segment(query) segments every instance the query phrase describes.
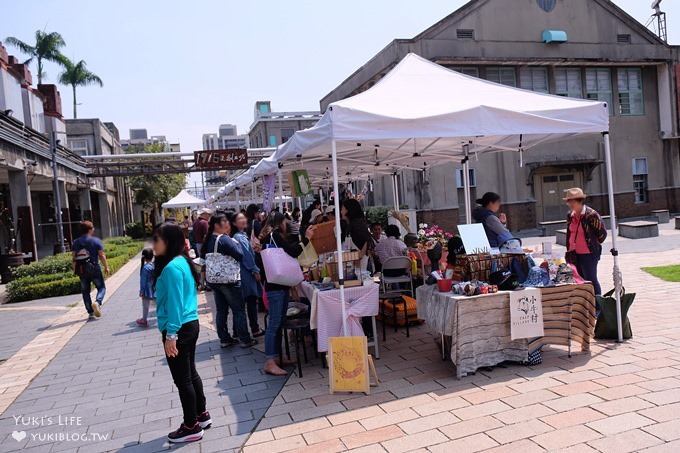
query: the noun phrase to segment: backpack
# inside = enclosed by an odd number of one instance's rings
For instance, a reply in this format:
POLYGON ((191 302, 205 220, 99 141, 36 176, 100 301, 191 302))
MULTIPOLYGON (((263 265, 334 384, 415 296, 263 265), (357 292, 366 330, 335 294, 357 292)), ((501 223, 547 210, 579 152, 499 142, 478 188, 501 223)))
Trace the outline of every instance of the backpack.
POLYGON ((74 259, 75 265, 74 274, 82 278, 92 278, 97 275, 98 266, 94 264, 91 258, 90 254, 88 250, 83 248, 77 251, 74 259))

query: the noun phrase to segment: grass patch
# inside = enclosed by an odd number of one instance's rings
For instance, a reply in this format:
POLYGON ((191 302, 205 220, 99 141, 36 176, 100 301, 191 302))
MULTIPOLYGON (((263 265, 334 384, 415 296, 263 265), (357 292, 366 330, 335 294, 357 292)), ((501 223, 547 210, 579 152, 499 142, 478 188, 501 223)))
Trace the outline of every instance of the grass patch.
POLYGON ((642 270, 654 276, 666 281, 671 282, 680 282, 680 265, 666 265, 668 266, 648 267, 643 267, 642 270))

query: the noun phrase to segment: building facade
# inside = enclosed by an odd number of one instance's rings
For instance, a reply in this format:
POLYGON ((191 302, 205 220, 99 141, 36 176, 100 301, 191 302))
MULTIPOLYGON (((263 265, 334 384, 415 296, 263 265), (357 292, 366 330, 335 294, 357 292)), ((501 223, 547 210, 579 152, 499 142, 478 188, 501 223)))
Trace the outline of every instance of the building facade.
POLYGON ((254 121, 251 125, 248 134, 250 141, 250 145, 254 148, 274 148, 286 142, 296 131, 306 129, 314 125, 318 121, 321 116, 320 111, 276 112, 271 111, 271 101, 258 101, 255 106, 254 115, 254 121))
POLYGON ((180 147, 179 143, 170 143, 164 135, 150 136, 148 134, 147 129, 129 129, 129 138, 121 140, 119 141, 124 152, 144 152, 145 147, 156 144, 160 144, 164 146, 168 152, 180 152, 180 147))
POLYGON ((9 55, 0 42, 0 219, 0 253, 4 254, 11 250, 24 253, 33 260, 52 254, 58 237, 57 231, 56 192, 61 200, 61 219, 64 225, 64 236, 69 242, 78 234, 72 226, 82 219, 91 219, 102 235, 123 234, 123 220, 111 216, 110 211, 125 212, 121 192, 108 182, 92 178, 83 158, 68 147, 67 125, 62 117, 60 93, 55 85, 46 84, 33 87, 31 74, 27 66, 20 63, 15 57, 9 55), (52 136, 56 137, 56 159, 57 191, 54 183, 52 136))
MULTIPOLYGON (((646 216, 656 209, 680 210, 680 150, 678 140, 678 48, 667 44, 609 0, 473 0, 412 39, 396 39, 320 101, 322 112, 332 102, 357 94, 371 87, 408 53, 413 52, 444 66, 468 75, 527 90, 577 98, 605 101, 609 104, 616 208, 620 217, 646 216)), ((567 211, 561 198, 568 187, 581 186, 589 195, 589 203, 605 215, 608 211, 603 142, 601 136, 567 140, 535 148, 523 154, 521 167, 519 153, 493 153, 471 158, 472 200, 491 190, 501 194, 512 230, 534 229, 542 222, 563 219, 567 211)), ((399 179, 401 202, 417 210, 425 221, 435 220, 451 229, 464 218, 461 165, 443 164, 425 173, 405 172, 399 179)), ((391 182, 385 178, 375 185, 374 204, 392 205, 391 182)))

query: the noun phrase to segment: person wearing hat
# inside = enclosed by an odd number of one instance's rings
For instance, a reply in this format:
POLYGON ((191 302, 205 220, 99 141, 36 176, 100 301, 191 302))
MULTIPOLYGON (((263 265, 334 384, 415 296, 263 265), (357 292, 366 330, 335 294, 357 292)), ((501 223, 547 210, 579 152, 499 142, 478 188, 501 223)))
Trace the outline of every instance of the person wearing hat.
POLYGON ((476 200, 476 203, 480 205, 472 211, 472 217, 476 223, 481 223, 483 226, 491 247, 499 247, 505 242, 513 237, 506 226, 507 219, 504 213, 498 214, 501 204, 501 197, 497 193, 491 192, 486 192, 482 198, 476 200))
POLYGON ((596 295, 601 295, 601 287, 597 275, 597 268, 602 252, 602 244, 607 237, 607 230, 599 213, 585 204, 586 195, 581 188, 572 188, 567 190, 564 200, 569 207, 570 211, 567 216, 567 252, 565 258, 568 263, 575 265, 580 276, 585 280, 592 282, 596 295))

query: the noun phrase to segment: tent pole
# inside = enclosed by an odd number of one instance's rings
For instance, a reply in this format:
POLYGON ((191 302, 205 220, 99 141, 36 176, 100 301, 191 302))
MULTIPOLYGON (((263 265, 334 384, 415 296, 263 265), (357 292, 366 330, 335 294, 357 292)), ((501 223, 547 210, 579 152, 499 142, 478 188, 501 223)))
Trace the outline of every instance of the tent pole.
POLYGON ((278 170, 278 180, 279 204, 279 208, 282 213, 283 211, 283 198, 282 177, 282 173, 280 167, 278 170))
POLYGON ((397 212, 399 211, 399 207, 400 203, 399 204, 398 182, 398 176, 396 172, 392 174, 392 187, 393 193, 394 211, 397 212))
POLYGON ((333 187, 335 195, 334 199, 335 213, 336 211, 335 220, 336 246, 337 252, 338 274, 342 320, 343 332, 344 336, 348 336, 346 320, 345 292, 344 289, 344 268, 342 252, 341 233, 341 216, 337 214, 341 212, 340 205, 337 160, 337 152, 335 139, 331 139, 332 157, 333 181, 333 187))
POLYGON ((463 161, 463 172, 464 194, 465 206, 466 224, 472 224, 471 205, 470 187, 469 172, 469 145, 465 144, 463 147, 465 157, 463 161))
POLYGON ((240 191, 238 187, 235 192, 236 194, 236 201, 237 211, 240 211, 240 191))
POLYGON ((613 175, 611 156, 610 137, 609 132, 603 132, 607 178, 609 203, 611 227, 611 231, 612 247, 611 252, 614 260, 613 271, 613 278, 615 289, 614 293, 616 302, 617 323, 618 333, 618 342, 623 342, 623 325, 621 307, 622 277, 619 266, 617 243, 617 223, 615 211, 615 205, 613 179, 613 175))

